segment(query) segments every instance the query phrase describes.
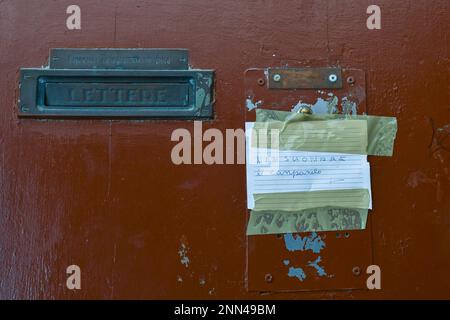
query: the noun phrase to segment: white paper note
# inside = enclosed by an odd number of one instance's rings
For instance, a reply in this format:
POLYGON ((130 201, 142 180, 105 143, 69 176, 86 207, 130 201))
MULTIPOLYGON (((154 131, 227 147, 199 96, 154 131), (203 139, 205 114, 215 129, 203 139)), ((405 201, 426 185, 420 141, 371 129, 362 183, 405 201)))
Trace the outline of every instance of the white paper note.
MULTIPOLYGON (((331 153, 275 150, 251 147, 251 133, 253 126, 253 122, 246 122, 246 140, 247 196, 248 208, 252 209, 254 205, 253 194, 329 190, 356 189, 368 189, 370 195, 370 166, 365 155, 331 153)), ((371 209, 372 203, 371 199, 369 209, 371 209)))

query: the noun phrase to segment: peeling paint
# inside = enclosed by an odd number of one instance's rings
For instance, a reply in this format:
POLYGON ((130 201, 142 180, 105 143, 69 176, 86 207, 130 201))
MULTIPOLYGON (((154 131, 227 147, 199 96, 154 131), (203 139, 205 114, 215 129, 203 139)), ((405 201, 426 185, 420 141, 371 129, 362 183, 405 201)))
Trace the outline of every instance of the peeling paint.
POLYGON ((357 105, 355 102, 351 101, 346 97, 343 97, 342 100, 342 112, 345 114, 351 114, 356 115, 357 113, 357 105))
POLYGON ((203 105, 205 101, 206 97, 206 91, 202 88, 198 87, 196 91, 196 100, 199 105, 203 105))
POLYGON ((297 104, 292 107, 291 111, 294 112, 299 112, 301 109, 306 107, 311 109, 314 113, 323 114, 332 113, 336 113, 337 111, 337 106, 339 101, 338 97, 331 94, 330 98, 326 99, 326 100, 322 98, 319 97, 314 104, 311 104, 305 103, 300 100, 297 104))
POLYGON ((325 247, 325 243, 318 234, 314 232, 309 236, 302 237, 298 235, 294 238, 293 234, 285 234, 284 237, 285 245, 288 251, 303 251, 310 250, 315 253, 319 253, 325 247))
POLYGON ((315 113, 327 113, 328 111, 328 105, 327 101, 321 98, 318 98, 315 104, 311 106, 312 111, 315 113))
POLYGON ((260 100, 255 103, 253 103, 252 99, 248 98, 246 100, 246 106, 249 112, 250 111, 254 109, 258 108, 259 105, 262 104, 262 100, 260 100))
MULTIPOLYGON (((295 236, 292 234, 285 234, 284 237, 285 244, 288 251, 305 251, 310 250, 314 253, 318 254, 321 250, 325 248, 325 243, 317 233, 313 232, 308 236, 302 237, 299 235, 295 236)), ((318 264, 322 261, 321 255, 317 257, 314 261, 308 261, 306 266, 314 268, 318 276, 322 277, 327 276, 331 278, 332 276, 327 274, 324 267, 318 264)), ((304 270, 300 267, 289 267, 288 272, 288 276, 297 278, 301 281, 305 280, 307 276, 304 270)), ((283 260, 283 265, 287 266, 291 263, 288 259, 283 260)), ((301 264, 304 266, 306 265, 303 263, 301 264)))
POLYGON ((339 98, 331 93, 329 93, 330 98, 327 99, 327 104, 328 104, 327 108, 327 112, 331 114, 338 113, 338 108, 339 98))
POLYGON ((326 276, 327 274, 324 269, 324 268, 318 265, 321 261, 321 257, 319 256, 314 262, 308 261, 308 266, 315 268, 319 276, 326 276))
MULTIPOLYGON (((299 112, 303 108, 310 108, 314 113, 321 114, 332 114, 340 112, 338 108, 339 102, 339 98, 332 93, 333 92, 329 92, 325 94, 328 98, 325 99, 321 97, 317 98, 316 102, 312 104, 306 103, 299 100, 297 104, 293 105, 291 109, 292 112, 299 112)), ((347 97, 343 97, 341 103, 342 109, 342 113, 347 114, 357 114, 357 103, 351 100, 347 97)), ((321 95, 325 95, 324 91, 318 91, 321 95)))
MULTIPOLYGON (((305 107, 313 109, 312 108, 312 104, 305 103, 300 100, 299 101, 296 105, 293 105, 291 111, 294 112, 299 112, 301 109, 305 107)), ((320 97, 319 99, 321 99, 320 97)))
POLYGON ((410 173, 407 180, 407 185, 412 188, 416 188, 419 184, 426 183, 436 183, 436 180, 434 179, 429 178, 426 174, 420 171, 417 171, 410 173))
POLYGON ((298 268, 290 267, 289 269, 288 276, 291 277, 295 277, 302 281, 306 278, 306 274, 304 272, 302 268, 298 268))
POLYGON ((180 262, 183 265, 187 268, 188 268, 190 261, 189 257, 187 255, 188 250, 187 246, 183 243, 182 242, 179 250, 178 253, 181 259, 180 262))

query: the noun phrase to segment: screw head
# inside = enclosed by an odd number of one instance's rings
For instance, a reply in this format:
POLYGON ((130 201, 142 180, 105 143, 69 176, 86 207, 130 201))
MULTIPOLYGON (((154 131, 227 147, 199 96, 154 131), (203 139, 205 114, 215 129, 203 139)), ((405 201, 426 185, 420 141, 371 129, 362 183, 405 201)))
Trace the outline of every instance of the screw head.
POLYGON ((265 275, 265 281, 269 283, 271 283, 273 279, 273 276, 269 273, 265 275))
POLYGON ((361 271, 360 267, 356 266, 352 268, 352 272, 355 276, 359 276, 361 272, 361 271))
POLYGON ((281 79, 281 75, 280 74, 276 74, 273 76, 273 80, 276 82, 279 82, 281 79))
POLYGON ((263 78, 259 78, 257 81, 258 85, 262 86, 263 85, 265 84, 265 80, 263 78))
POLYGON ((328 78, 329 81, 334 83, 335 82, 336 82, 338 77, 337 76, 336 74, 330 74, 328 78))
POLYGON ((347 76, 347 82, 348 84, 352 84, 356 81, 355 80, 353 76, 349 76, 348 78, 347 76))

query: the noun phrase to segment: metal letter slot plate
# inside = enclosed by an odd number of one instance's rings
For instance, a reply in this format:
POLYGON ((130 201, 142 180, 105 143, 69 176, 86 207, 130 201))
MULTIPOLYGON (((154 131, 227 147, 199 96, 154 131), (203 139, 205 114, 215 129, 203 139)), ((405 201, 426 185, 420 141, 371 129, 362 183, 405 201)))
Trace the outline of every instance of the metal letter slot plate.
POLYGON ((162 118, 187 119, 208 118, 213 117, 213 88, 214 74, 213 70, 188 69, 188 51, 181 49, 55 49, 51 50, 49 68, 24 68, 20 70, 20 87, 19 116, 48 118, 53 117, 162 118))

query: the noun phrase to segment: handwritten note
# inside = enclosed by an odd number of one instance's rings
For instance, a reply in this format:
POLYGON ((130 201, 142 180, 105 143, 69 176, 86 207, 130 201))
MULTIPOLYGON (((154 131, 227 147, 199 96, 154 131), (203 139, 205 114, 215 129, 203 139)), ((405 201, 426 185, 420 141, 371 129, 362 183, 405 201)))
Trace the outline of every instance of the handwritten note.
POLYGON ((312 208, 316 206, 337 206, 358 208, 371 206, 370 181, 370 168, 366 155, 321 152, 295 151, 260 148, 253 147, 252 141, 252 131, 254 123, 246 122, 247 154, 247 197, 249 209, 267 210, 289 208, 284 210, 295 210, 312 208), (258 199, 258 208, 255 208, 255 199, 258 199))

